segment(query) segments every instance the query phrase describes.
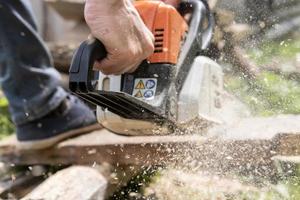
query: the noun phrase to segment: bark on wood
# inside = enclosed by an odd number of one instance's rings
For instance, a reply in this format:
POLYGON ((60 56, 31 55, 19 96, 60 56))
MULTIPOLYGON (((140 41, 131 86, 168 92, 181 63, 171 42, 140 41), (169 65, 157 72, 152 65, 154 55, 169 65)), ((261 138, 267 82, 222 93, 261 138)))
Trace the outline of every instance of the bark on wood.
POLYGON ((107 184, 107 180, 96 170, 92 168, 87 167, 75 166, 69 168, 62 170, 58 172, 54 175, 49 178, 29 194, 24 197, 23 200, 39 199, 50 200, 64 200, 68 199, 77 200, 104 200, 107 184))

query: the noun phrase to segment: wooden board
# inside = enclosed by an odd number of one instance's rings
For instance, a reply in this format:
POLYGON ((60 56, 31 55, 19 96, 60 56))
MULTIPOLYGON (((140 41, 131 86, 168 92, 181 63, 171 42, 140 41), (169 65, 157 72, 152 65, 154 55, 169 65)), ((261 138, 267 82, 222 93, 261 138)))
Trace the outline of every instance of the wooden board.
POLYGON ((104 200, 107 186, 107 180, 96 170, 92 168, 88 167, 74 166, 69 168, 62 170, 58 172, 49 178, 36 188, 29 194, 22 198, 23 200, 40 199, 49 199, 62 200, 68 199, 93 200, 104 200))
POLYGON ((22 151, 18 150, 15 135, 1 142, 0 143, 0 159, 5 162, 9 162, 17 164, 63 164, 67 165, 72 164, 89 164, 105 162, 113 164, 119 163, 123 165, 134 165, 153 164, 157 158, 155 155, 164 157, 166 154, 165 148, 169 148, 167 146, 175 146, 192 142, 199 142, 205 140, 200 136, 152 136, 130 137, 118 135, 104 129, 99 131, 98 131, 65 141, 59 144, 54 148, 40 151, 22 151), (147 163, 144 162, 148 159, 147 163))
POLYGON ((272 176, 276 174, 276 168, 273 164, 272 157, 278 155, 286 154, 291 155, 300 155, 300 134, 280 134, 270 139, 260 139, 238 140, 211 138, 206 138, 198 135, 178 136, 153 136, 129 137, 117 135, 106 130, 102 130, 62 142, 54 148, 36 152, 32 151, 19 151, 16 147, 17 143, 14 136, 0 143, 0 160, 19 165, 33 165, 37 164, 64 165, 76 164, 91 165, 100 164, 105 162, 115 165, 136 165, 140 166, 163 165, 171 165, 191 169, 206 169, 223 172, 237 172, 254 174, 258 176, 272 176))
POLYGON ((91 165, 107 163, 117 166, 124 166, 133 165, 140 166, 163 165, 171 165, 178 167, 192 169, 207 169, 219 172, 230 172, 251 173, 258 176, 276 175, 276 169, 272 157, 277 156, 300 156, 300 115, 283 115, 274 117, 264 118, 258 117, 252 118, 240 119, 224 126, 216 127, 210 130, 205 137, 198 134, 192 135, 148 136, 130 137, 118 135, 103 129, 95 132, 65 141, 50 149, 39 151, 18 151, 16 138, 14 136, 0 142, 0 161, 20 165, 36 165, 40 164, 53 165, 72 165, 76 164, 91 165))

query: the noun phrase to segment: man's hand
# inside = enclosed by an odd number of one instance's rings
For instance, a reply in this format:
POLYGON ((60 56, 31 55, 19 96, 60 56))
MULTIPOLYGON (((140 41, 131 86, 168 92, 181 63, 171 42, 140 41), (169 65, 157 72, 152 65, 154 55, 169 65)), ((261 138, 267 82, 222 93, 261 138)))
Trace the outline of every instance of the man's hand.
POLYGON ((179 5, 180 1, 181 0, 160 0, 166 3, 167 4, 169 4, 175 7, 177 7, 179 5))
POLYGON ((100 61, 95 65, 95 69, 101 70, 104 74, 112 74, 117 75, 134 71, 142 61, 152 54, 154 50, 154 38, 151 32, 145 25, 130 0, 86 0, 85 11, 85 18, 87 23, 91 30, 93 36, 100 40, 104 45, 108 53, 106 58, 100 61))

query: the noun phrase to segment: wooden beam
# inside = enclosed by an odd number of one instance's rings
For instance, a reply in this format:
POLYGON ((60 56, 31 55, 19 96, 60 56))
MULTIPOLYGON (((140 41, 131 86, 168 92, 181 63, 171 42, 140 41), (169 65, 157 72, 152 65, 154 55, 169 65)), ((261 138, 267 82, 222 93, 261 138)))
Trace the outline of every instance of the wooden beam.
POLYGON ((76 138, 61 143, 54 148, 37 152, 31 151, 19 151, 16 147, 16 142, 14 138, 5 141, 0 144, 0 152, 2 161, 19 165, 33 165, 38 164, 61 165, 78 164, 89 165, 100 164, 105 162, 114 165, 136 165, 140 166, 163 165, 170 165, 179 166, 193 170, 202 169, 207 169, 219 172, 232 172, 252 174, 259 176, 272 176, 276 175, 276 168, 271 157, 283 154, 300 155, 300 134, 282 134, 270 139, 229 140, 231 139, 221 140, 217 138, 206 138, 198 135, 180 136, 163 136, 141 137, 129 137, 117 135, 105 130, 101 130, 76 138))
POLYGON ((6 140, 0 142, 0 159, 6 162, 23 165, 24 164, 47 164, 54 165, 61 164, 65 165, 74 164, 90 164, 106 162, 111 164, 130 165, 150 165, 155 163, 159 163, 157 156, 164 158, 168 153, 165 149, 169 146, 174 146, 174 149, 177 145, 186 144, 195 141, 203 141, 204 137, 198 136, 150 136, 130 137, 118 135, 104 129, 99 131, 98 131, 62 142, 53 148, 40 151, 22 151, 17 148, 18 144, 14 135, 6 140))
POLYGON ((158 165, 173 165, 191 169, 206 169, 223 172, 226 171, 230 172, 253 173, 258 176, 275 175, 277 170, 273 162, 272 157, 280 155, 289 156, 300 156, 300 116, 294 115, 284 115, 275 117, 263 118, 259 117, 243 119, 235 122, 230 125, 216 127, 210 130, 205 137, 199 134, 189 135, 149 136, 141 136, 131 137, 118 135, 103 129, 95 132, 65 141, 50 149, 39 151, 19 151, 17 142, 14 136, 0 142, 0 161, 20 165, 70 165, 74 164, 91 165, 108 163, 114 166, 125 165, 145 166, 158 165))
POLYGON ((104 200, 107 186, 107 180, 96 170, 92 168, 88 167, 74 166, 69 168, 62 170, 58 172, 54 175, 49 178, 36 188, 29 194, 22 198, 23 200, 38 199, 52 199, 61 200, 70 199, 93 200, 104 200))

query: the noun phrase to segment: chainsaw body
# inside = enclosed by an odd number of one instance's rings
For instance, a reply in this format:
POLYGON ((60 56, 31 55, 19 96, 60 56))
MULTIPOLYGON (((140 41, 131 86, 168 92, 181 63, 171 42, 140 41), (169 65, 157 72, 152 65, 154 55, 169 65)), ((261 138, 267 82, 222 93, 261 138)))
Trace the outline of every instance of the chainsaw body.
POLYGON ((82 98, 97 105, 97 111, 98 121, 105 127, 119 134, 132 135, 166 134, 172 132, 174 128, 198 118, 210 118, 216 107, 216 91, 222 89, 222 70, 217 64, 207 58, 198 56, 201 51, 206 48, 212 36, 213 20, 206 5, 201 0, 191 0, 181 4, 178 10, 161 2, 155 1, 137 1, 135 6, 147 27, 151 30, 155 37, 155 52, 139 66, 135 72, 118 76, 108 76, 101 73, 92 71, 93 62, 103 59, 106 55, 105 47, 96 39, 84 42, 76 52, 72 62, 70 73, 70 89, 82 98), (191 13, 189 24, 188 25, 182 16, 187 13, 191 13))
MULTIPOLYGON (((143 100, 154 106, 160 106, 165 109, 169 109, 167 113, 174 121, 170 122, 160 123, 146 120, 130 119, 122 117, 99 106, 97 108, 97 116, 98 120, 103 126, 112 131, 120 134, 129 135, 164 135, 172 133, 175 125, 180 129, 184 129, 190 126, 197 125, 204 129, 211 123, 221 123, 221 119, 219 119, 219 112, 222 107, 222 101, 221 97, 223 90, 223 74, 222 69, 215 61, 203 56, 197 56, 194 60, 189 73, 185 81, 179 94, 177 96, 174 87, 167 87, 161 95, 156 95, 153 99, 143 100), (167 95, 170 94, 167 98, 163 95, 167 95)), ((121 82, 121 77, 110 76, 111 85, 110 90, 121 90, 119 86, 121 82)), ((106 76, 101 76, 99 83, 102 83, 106 76)), ((104 85, 100 84, 100 88, 104 88, 104 85)), ((135 85, 137 86, 139 82, 135 81, 135 85)), ((151 79, 146 78, 144 82, 151 79)))

